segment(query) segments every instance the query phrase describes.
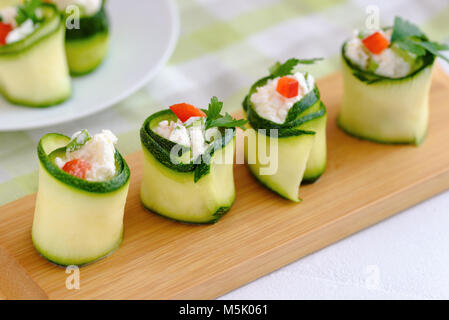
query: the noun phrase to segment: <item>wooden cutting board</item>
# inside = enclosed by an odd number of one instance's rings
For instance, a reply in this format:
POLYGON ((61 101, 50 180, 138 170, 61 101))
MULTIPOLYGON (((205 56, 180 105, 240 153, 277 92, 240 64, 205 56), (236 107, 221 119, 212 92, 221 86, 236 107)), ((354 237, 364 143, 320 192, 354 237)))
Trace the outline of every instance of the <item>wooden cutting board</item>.
POLYGON ((235 171, 237 199, 231 211, 216 224, 209 226, 193 226, 173 222, 145 211, 139 202, 139 188, 141 181, 142 164, 140 151, 126 158, 133 172, 125 215, 125 235, 123 244, 115 253, 105 259, 80 269, 80 289, 67 290, 65 269, 50 264, 34 250, 30 237, 35 198, 34 194, 0 207, 0 295, 8 298, 93 299, 105 298, 120 299, 199 299, 214 298, 356 232, 449 188, 449 78, 437 68, 432 86, 430 128, 427 139, 422 146, 389 146, 358 140, 343 133, 336 127, 336 117, 342 94, 342 78, 338 73, 319 81, 319 87, 328 110, 328 169, 316 184, 301 187, 300 194, 304 201, 298 205, 283 199, 262 187, 252 178, 244 165, 236 165, 235 171))

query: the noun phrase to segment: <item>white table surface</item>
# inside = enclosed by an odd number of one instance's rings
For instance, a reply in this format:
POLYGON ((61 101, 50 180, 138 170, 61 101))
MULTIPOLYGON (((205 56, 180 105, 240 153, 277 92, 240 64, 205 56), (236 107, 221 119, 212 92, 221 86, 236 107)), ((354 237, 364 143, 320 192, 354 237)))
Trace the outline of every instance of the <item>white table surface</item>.
POLYGON ((225 295, 220 299, 449 299, 449 191, 435 197, 310 255, 303 258, 225 295))

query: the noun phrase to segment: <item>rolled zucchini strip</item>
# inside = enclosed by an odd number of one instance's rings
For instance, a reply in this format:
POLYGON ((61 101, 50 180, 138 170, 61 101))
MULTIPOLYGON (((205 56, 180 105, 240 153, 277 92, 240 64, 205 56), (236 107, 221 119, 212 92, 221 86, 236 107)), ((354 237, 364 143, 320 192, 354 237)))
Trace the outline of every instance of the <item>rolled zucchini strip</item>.
POLYGON ((128 191, 130 172, 127 164, 117 150, 115 154, 117 172, 115 176, 108 181, 100 182, 93 182, 77 178, 60 169, 54 162, 55 157, 64 153, 70 138, 60 134, 46 134, 40 141, 38 147, 38 156, 40 161, 39 172, 39 183, 32 232, 32 240, 37 251, 48 260, 59 265, 82 265, 93 262, 109 254, 120 246, 123 235, 123 222, 124 208, 128 191))
POLYGON ((341 110, 338 119, 338 124, 342 130, 356 137, 376 142, 392 144, 414 144, 418 145, 425 139, 428 123, 428 105, 432 74, 435 59, 434 55, 429 54, 424 57, 423 64, 419 69, 407 76, 395 79, 379 76, 367 71, 363 71, 349 61, 344 52, 344 45, 342 49, 342 57, 344 90, 341 110))
POLYGON ((298 196, 298 192, 301 182, 311 183, 317 180, 325 171, 327 154, 326 139, 326 130, 327 114, 325 106, 321 101, 319 91, 317 87, 292 106, 284 123, 280 124, 263 118, 256 112, 256 108, 251 101, 251 95, 256 92, 259 86, 263 86, 275 76, 269 76, 258 81, 253 85, 243 103, 243 107, 249 122, 248 138, 245 150, 245 159, 252 174, 265 186, 287 199, 297 202, 302 201, 298 196), (278 169, 268 174, 264 172, 272 165, 278 169), (271 159, 274 163, 267 164, 266 158, 271 159), (277 154, 270 154, 278 148, 277 154), (277 147, 272 148, 273 142, 277 147))
POLYGON ((163 110, 152 115, 146 119, 141 129, 140 134, 143 153, 143 179, 141 189, 141 200, 145 208, 155 213, 177 221, 198 224, 208 224, 217 222, 225 213, 229 211, 235 199, 235 191, 233 173, 233 165, 235 132, 234 128, 226 130, 223 134, 221 139, 215 140, 205 153, 210 155, 210 162, 193 163, 190 159, 190 151, 185 149, 180 152, 178 160, 174 162, 169 153, 176 144, 169 140, 157 134, 153 129, 163 120, 176 121, 178 117, 170 110, 163 110))
POLYGON ((270 136, 269 131, 261 130, 255 130, 251 127, 246 130, 248 142, 245 148, 245 160, 251 173, 261 184, 285 198, 295 202, 300 202, 301 200, 298 196, 299 188, 305 172, 307 164, 315 139, 315 132, 311 131, 296 130, 294 129, 278 131, 278 135, 274 137, 270 136), (274 144, 278 146, 274 148, 270 147, 274 144), (262 160, 270 158, 270 162, 262 160))
POLYGON ((74 76, 79 76, 87 74, 95 70, 103 61, 108 51, 109 29, 109 23, 104 0, 101 8, 98 12, 91 16, 82 16, 79 21, 79 29, 67 27, 65 47, 70 73, 74 76))
POLYGON ((327 115, 327 111, 321 100, 316 104, 308 110, 300 117, 301 121, 297 128, 301 130, 315 132, 315 137, 314 142, 307 162, 306 167, 302 181, 304 183, 312 183, 319 179, 326 169, 327 157, 327 144, 326 135, 327 115))
POLYGON ((33 33, 21 40, 4 46, 0 46, 0 90, 3 96, 11 103, 34 107, 46 107, 60 103, 71 97, 71 83, 64 48, 65 27, 60 14, 56 7, 50 4, 41 4, 44 20, 33 33))

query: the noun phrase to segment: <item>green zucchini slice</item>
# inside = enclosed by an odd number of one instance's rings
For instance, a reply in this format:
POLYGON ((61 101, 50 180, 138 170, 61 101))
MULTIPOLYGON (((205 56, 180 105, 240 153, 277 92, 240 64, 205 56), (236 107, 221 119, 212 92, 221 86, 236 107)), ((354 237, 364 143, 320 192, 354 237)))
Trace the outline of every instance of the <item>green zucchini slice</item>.
POLYGON ((184 147, 180 149, 178 161, 173 162, 170 158, 170 151, 175 144, 159 135, 152 130, 163 120, 176 120, 176 115, 170 110, 163 110, 152 115, 146 119, 141 129, 140 134, 143 152, 143 179, 141 189, 141 200, 145 208, 155 213, 177 221, 196 224, 208 224, 217 222, 225 213, 229 211, 235 199, 235 191, 233 175, 233 165, 235 129, 226 130, 222 137, 213 143, 205 153, 211 155, 209 162, 194 163, 190 161, 190 151, 184 147))
POLYGON ((319 179, 326 169, 327 159, 327 144, 326 135, 327 115, 327 111, 323 103, 321 101, 314 107, 319 109, 301 117, 303 122, 304 123, 299 124, 297 128, 302 130, 315 132, 315 138, 306 166, 302 182, 305 183, 312 183, 319 179))
POLYGON ((271 137, 268 131, 255 130, 249 127, 245 132, 248 138, 245 148, 245 160, 250 171, 257 180, 266 187, 287 199, 296 202, 302 201, 298 196, 298 191, 305 172, 309 157, 314 144, 315 136, 315 132, 291 129, 286 133, 277 137, 271 137), (268 163, 264 158, 273 160, 268 163), (275 143, 277 147, 271 147, 275 143))
POLYGON ((46 107, 60 103, 71 97, 71 83, 64 48, 64 38, 65 30, 61 15, 55 6, 50 4, 42 4, 41 8, 44 15, 44 20, 34 32, 22 40, 0 47, 0 92, 11 103, 33 107, 46 107))
POLYGON ((74 76, 79 76, 87 74, 95 70, 101 63, 104 59, 108 51, 109 29, 109 24, 104 1, 103 2, 102 7, 98 12, 91 16, 81 16, 79 23, 79 29, 73 28, 67 28, 66 33, 66 38, 65 47, 70 73, 74 76))
POLYGON ((338 119, 338 125, 345 132, 358 138, 380 143, 395 144, 412 144, 419 145, 425 139, 428 123, 428 102, 435 56, 429 52, 423 56, 419 57, 419 67, 407 76, 400 78, 390 78, 378 75, 372 72, 363 70, 351 62, 345 55, 346 42, 342 47, 342 69, 344 88, 341 110, 338 119))
MULTIPOLYGON (((248 138, 245 150, 245 159, 252 174, 265 186, 292 201, 299 202, 298 191, 301 182, 310 183, 315 182, 324 173, 326 166, 327 149, 326 142, 326 132, 327 114, 325 106, 321 101, 319 91, 316 87, 299 101, 292 106, 288 113, 285 121, 281 124, 270 121, 260 116, 251 101, 251 95, 256 92, 258 87, 263 86, 271 79, 278 77, 273 74, 257 81, 251 88, 249 93, 243 101, 243 108, 249 123, 248 138), (278 156, 272 156, 277 165, 277 172, 270 174, 262 174, 260 169, 266 167, 263 160, 270 155, 270 146, 275 143, 274 139, 277 139, 278 156), (269 133, 270 129, 277 129, 277 137, 269 133), (264 150, 261 155, 258 151, 261 146, 264 150), (258 142, 261 140, 262 146, 258 142)), ((283 75, 294 74, 291 72, 287 72, 283 75)))
POLYGON ((39 172, 39 183, 32 232, 32 240, 37 251, 48 260, 59 265, 84 265, 95 261, 111 253, 120 245, 123 235, 123 221, 124 207, 128 191, 130 172, 127 164, 118 151, 115 153, 117 173, 111 180, 103 182, 93 182, 80 179, 65 172, 53 163, 54 157, 65 150, 70 138, 60 134, 46 134, 40 141, 38 147, 38 156, 40 161, 39 172))
POLYGON ((369 80, 360 76, 361 71, 350 62, 343 54, 343 71, 344 91, 341 110, 337 121, 341 129, 356 137, 382 143, 419 144, 424 140, 427 131, 428 117, 428 101, 434 62, 434 57, 428 57, 422 67, 410 75, 400 79, 392 79, 381 77, 369 80))

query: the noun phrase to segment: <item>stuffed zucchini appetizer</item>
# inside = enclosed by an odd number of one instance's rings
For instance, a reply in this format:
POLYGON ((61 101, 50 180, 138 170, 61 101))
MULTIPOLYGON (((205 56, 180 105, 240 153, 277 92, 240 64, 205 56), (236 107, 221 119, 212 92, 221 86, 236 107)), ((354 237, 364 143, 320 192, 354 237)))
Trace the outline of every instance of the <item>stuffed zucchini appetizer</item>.
POLYGON ((0 12, 0 91, 7 100, 15 104, 37 107, 45 107, 61 103, 71 96, 71 83, 64 48, 64 38, 65 30, 63 20, 55 5, 43 3, 39 0, 28 0, 20 5, 2 8, 0 12))
POLYGON ((70 73, 74 76, 78 76, 87 74, 93 71, 99 66, 106 56, 108 48, 109 28, 108 18, 106 12, 104 0, 53 0, 61 11, 65 16, 66 24, 66 38, 65 46, 70 73))
POLYGON ((290 59, 283 64, 277 63, 270 70, 270 75, 257 81, 251 88, 243 103, 243 108, 249 122, 249 128, 246 132, 248 138, 245 150, 245 158, 251 172, 263 185, 289 200, 299 202, 298 191, 301 182, 315 182, 323 173, 326 166, 326 130, 327 114, 326 109, 320 98, 320 94, 312 75, 308 73, 292 71, 299 64, 311 64, 318 59, 306 60, 290 59))
POLYGON ((109 254, 119 246, 122 240, 123 232, 123 220, 124 210, 129 184, 130 171, 127 164, 115 147, 117 139, 108 129, 91 137, 87 131, 83 130, 74 134, 72 138, 59 134, 46 134, 40 141, 38 147, 38 156, 40 161, 39 182, 32 232, 32 239, 35 247, 40 254, 52 262, 59 265, 83 265, 97 260, 109 254))
POLYGON ((144 174, 141 189, 141 199, 144 206, 153 212, 181 222, 200 224, 214 223, 230 209, 235 199, 235 192, 233 174, 234 143, 236 126, 243 126, 246 120, 235 120, 228 113, 224 116, 220 115, 223 103, 213 96, 207 110, 202 110, 185 103, 173 105, 169 109, 158 112, 152 115, 145 120, 140 132, 143 154, 143 170, 144 174))
POLYGON ((341 111, 338 118, 338 124, 343 130, 352 135, 360 138, 383 143, 406 143, 419 145, 424 139, 427 131, 428 121, 428 101, 433 67, 436 56, 441 56, 440 51, 447 50, 448 46, 429 41, 426 35, 420 31, 418 27, 396 16, 393 27, 369 32, 355 32, 352 38, 343 45, 342 52, 344 91, 341 111))

